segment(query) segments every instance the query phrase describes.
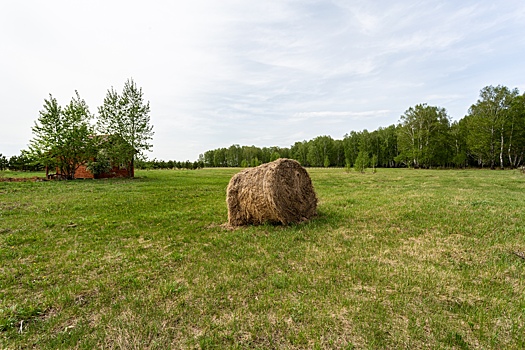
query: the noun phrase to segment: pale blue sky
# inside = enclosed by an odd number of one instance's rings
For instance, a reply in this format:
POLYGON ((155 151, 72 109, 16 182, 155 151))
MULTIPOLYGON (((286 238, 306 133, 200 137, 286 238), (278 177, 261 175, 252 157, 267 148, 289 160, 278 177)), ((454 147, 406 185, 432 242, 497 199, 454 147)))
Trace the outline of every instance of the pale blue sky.
POLYGON ((420 102, 445 107, 453 120, 463 117, 483 86, 500 84, 523 91, 525 87, 525 4, 524 0, 482 1, 342 1, 274 0, 110 1, 53 1, 5 1, 0 2, 0 152, 10 157, 26 147, 32 135, 30 129, 50 92, 65 106, 78 89, 94 114, 111 85, 120 91, 126 79, 132 76, 151 105, 151 119, 155 132, 153 152, 148 157, 161 159, 194 160, 204 151, 233 144, 288 147, 295 142, 326 134, 339 139, 352 130, 372 129, 397 123, 402 112, 420 102))

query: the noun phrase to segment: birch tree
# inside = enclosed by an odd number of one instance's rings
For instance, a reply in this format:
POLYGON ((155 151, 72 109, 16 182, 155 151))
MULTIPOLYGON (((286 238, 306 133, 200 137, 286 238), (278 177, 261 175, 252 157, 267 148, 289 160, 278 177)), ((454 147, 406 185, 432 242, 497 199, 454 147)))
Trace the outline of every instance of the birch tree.
POLYGON ((46 166, 51 167, 58 167, 62 175, 69 179, 75 179, 75 173, 79 166, 88 161, 93 156, 93 128, 90 123, 93 117, 85 101, 80 96, 76 90, 76 95, 65 108, 59 106, 57 100, 50 94, 48 99, 44 100, 44 107, 39 113, 40 115, 32 129, 34 137, 30 142, 30 151, 33 157, 46 166))
POLYGON ((445 152, 448 145, 443 144, 450 127, 450 121, 445 109, 424 104, 419 104, 414 107, 410 107, 400 118, 400 123, 397 132, 397 138, 399 155, 396 157, 396 161, 401 162, 407 165, 415 168, 424 167, 429 167, 443 163, 446 158, 439 152, 445 152))
POLYGON ((507 152, 509 164, 511 168, 517 168, 522 164, 525 151, 525 95, 514 96, 511 104, 508 122, 508 130, 509 132, 507 146, 507 152))
POLYGON ((122 95, 120 95, 112 88, 108 90, 102 106, 98 109, 99 115, 97 128, 100 133, 107 135, 107 151, 112 160, 124 165, 132 167, 137 156, 144 156, 144 151, 150 150, 152 147, 151 141, 154 134, 153 127, 150 123, 150 109, 149 102, 145 102, 143 96, 142 88, 138 88, 133 79, 128 79, 125 84, 123 90, 122 95))
POLYGON ((477 157, 482 163, 490 165, 490 169, 495 169, 498 160, 502 170, 504 167, 504 155, 507 138, 512 138, 508 131, 513 131, 510 121, 510 109, 513 99, 519 94, 516 89, 511 91, 509 88, 500 85, 496 87, 488 86, 483 88, 480 92, 480 97, 476 103, 470 107, 467 117, 468 132, 467 143, 469 148, 473 155, 477 157))

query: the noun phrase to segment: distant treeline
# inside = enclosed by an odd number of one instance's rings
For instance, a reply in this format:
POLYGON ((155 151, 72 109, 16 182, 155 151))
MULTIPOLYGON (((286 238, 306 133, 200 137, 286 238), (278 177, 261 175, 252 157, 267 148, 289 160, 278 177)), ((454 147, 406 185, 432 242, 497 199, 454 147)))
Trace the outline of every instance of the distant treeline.
POLYGON ((13 156, 8 159, 7 157, 0 153, 0 171, 8 170, 17 171, 40 171, 44 169, 44 166, 29 155, 26 151, 22 151, 19 156, 13 156))
POLYGON ((444 108, 422 104, 411 107, 401 116, 398 124, 380 128, 374 131, 353 131, 345 135, 342 140, 335 140, 329 136, 320 136, 308 141, 297 142, 289 148, 244 146, 234 145, 229 147, 206 151, 199 159, 206 167, 244 167, 255 166, 283 157, 298 160, 303 166, 320 167, 353 167, 365 158, 370 166, 383 167, 444 168, 456 167, 461 168, 467 167, 515 168, 523 165, 525 149, 525 95, 520 95, 518 89, 510 89, 504 86, 487 86, 480 91, 480 99, 470 107, 466 116, 461 120, 452 122, 444 108))
POLYGON ((154 169, 177 169, 194 170, 199 169, 204 167, 204 163, 199 161, 190 162, 189 160, 181 162, 181 161, 170 160, 168 161, 154 159, 152 160, 135 160, 135 168, 140 169, 147 169, 145 170, 154 169))
MULTIPOLYGON (((6 170, 17 171, 42 171, 46 168, 36 158, 32 157, 30 153, 26 151, 21 151, 21 154, 17 156, 13 156, 9 159, 0 153, 0 171, 6 170)), ((204 167, 204 163, 200 161, 178 161, 172 160, 166 161, 154 159, 152 160, 145 160, 139 159, 135 161, 135 169, 181 169, 192 170, 199 169, 204 167)))

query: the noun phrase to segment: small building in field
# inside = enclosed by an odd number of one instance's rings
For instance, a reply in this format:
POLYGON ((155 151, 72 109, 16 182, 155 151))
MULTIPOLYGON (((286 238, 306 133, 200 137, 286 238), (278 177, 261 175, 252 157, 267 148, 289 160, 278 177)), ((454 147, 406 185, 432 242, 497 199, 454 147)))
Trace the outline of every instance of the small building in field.
POLYGON ((81 164, 75 173, 75 179, 100 179, 104 178, 127 177, 134 177, 134 168, 131 164, 126 167, 115 165, 113 165, 109 171, 97 174, 93 174, 93 173, 89 171, 86 164, 81 164))
MULTIPOLYGON (((134 177, 134 168, 131 164, 126 167, 118 165, 113 165, 109 171, 104 172, 96 174, 93 173, 88 169, 87 164, 81 164, 75 172, 75 179, 101 179, 106 178, 129 177, 134 177)), ((57 179, 66 178, 65 174, 62 174, 59 168, 56 168, 55 174, 49 172, 50 169, 46 167, 46 178, 51 179, 57 179)))
MULTIPOLYGON (((136 153, 127 142, 123 141, 123 139, 117 136, 105 135, 90 136, 90 139, 95 141, 95 149, 93 152, 94 156, 89 160, 77 166, 74 175, 74 179, 97 179, 123 177, 134 177, 134 165, 133 161, 123 163, 111 160, 106 153, 106 149, 116 146, 120 149, 125 148, 133 151, 130 153, 136 153)), ((64 179, 68 178, 67 174, 60 167, 56 167, 54 173, 50 173, 50 168, 46 167, 46 178, 51 179, 64 179)), ((72 177, 72 169, 69 169, 70 173, 69 179, 72 177)))

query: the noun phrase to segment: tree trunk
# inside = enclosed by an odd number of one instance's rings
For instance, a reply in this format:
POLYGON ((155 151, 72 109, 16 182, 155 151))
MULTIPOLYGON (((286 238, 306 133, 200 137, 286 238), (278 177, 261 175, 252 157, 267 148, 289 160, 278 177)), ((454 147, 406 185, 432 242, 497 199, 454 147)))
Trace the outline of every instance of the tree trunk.
POLYGON ((514 130, 514 122, 513 124, 512 122, 511 127, 509 138, 508 153, 510 166, 511 168, 515 168, 516 166, 517 155, 514 156, 514 160, 513 162, 511 153, 512 147, 512 142, 514 130))
POLYGON ((501 139, 500 152, 499 156, 500 160, 500 166, 503 171, 504 168, 503 158, 504 144, 504 135, 503 133, 504 131, 502 126, 501 135, 501 139))
POLYGON ((128 178, 130 178, 134 177, 134 156, 132 156, 131 160, 130 169, 128 169, 128 178))
POLYGON ((494 127, 492 126, 491 130, 491 134, 490 155, 490 169, 493 170, 495 169, 495 161, 494 157, 495 157, 494 132, 494 127))

